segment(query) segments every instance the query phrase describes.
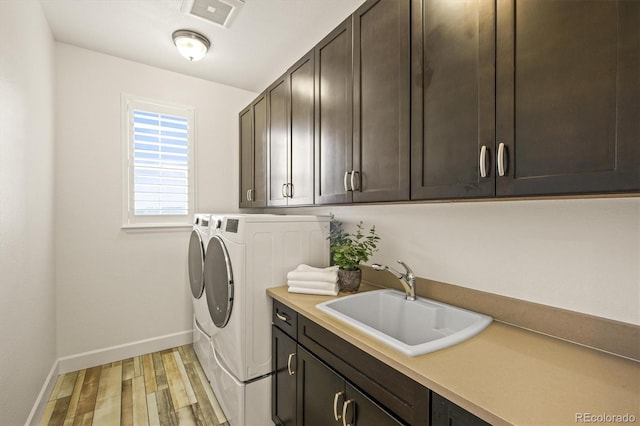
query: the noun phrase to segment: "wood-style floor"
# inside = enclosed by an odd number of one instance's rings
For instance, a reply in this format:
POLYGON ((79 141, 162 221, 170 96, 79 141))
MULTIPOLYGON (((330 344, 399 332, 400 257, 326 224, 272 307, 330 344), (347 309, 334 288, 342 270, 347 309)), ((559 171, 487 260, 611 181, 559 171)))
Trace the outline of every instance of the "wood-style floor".
POLYGON ((202 425, 209 426, 228 425, 191 345, 187 345, 66 374, 59 376, 39 425, 83 426, 152 425, 202 425))

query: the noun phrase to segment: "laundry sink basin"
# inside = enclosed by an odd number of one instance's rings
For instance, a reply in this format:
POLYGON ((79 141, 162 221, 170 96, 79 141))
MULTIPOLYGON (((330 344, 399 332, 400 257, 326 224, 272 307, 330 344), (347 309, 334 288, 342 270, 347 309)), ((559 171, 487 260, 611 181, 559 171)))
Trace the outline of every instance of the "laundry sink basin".
POLYGON ((338 319, 343 321, 385 344, 409 356, 416 356, 442 349, 457 344, 474 336, 487 327, 492 321, 492 317, 417 296, 416 301, 406 301, 404 293, 395 290, 387 289, 360 293, 321 303, 315 307, 338 319))

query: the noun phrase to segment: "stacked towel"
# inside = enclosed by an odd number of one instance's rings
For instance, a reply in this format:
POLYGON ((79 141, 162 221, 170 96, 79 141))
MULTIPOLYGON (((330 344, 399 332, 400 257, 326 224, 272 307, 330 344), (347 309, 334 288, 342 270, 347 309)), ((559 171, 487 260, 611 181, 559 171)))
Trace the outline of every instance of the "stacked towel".
POLYGON ((326 295, 338 295, 338 287, 337 283, 338 277, 338 267, 336 266, 325 268, 315 268, 301 263, 295 270, 289 272, 287 275, 288 292, 295 293, 300 293, 326 295))

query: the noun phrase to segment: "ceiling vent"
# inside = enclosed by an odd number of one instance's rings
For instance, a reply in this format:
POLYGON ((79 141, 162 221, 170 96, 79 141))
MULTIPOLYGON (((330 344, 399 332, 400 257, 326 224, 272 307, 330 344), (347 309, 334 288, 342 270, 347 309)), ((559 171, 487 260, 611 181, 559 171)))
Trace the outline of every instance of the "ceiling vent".
POLYGON ((225 28, 229 28, 230 24, 237 14, 242 5, 244 5, 244 0, 183 0, 181 8, 181 12, 212 22, 225 28))

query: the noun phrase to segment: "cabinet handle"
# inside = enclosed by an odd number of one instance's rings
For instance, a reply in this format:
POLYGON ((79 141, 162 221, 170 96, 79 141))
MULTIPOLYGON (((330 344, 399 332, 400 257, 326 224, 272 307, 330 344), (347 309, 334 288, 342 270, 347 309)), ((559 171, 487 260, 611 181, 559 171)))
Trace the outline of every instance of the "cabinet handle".
POLYGON ((483 179, 487 177, 487 148, 484 144, 481 148, 479 161, 480 175, 483 179))
POLYGON ((286 191, 285 193, 287 184, 285 183, 286 184, 282 184, 281 195, 282 193, 283 198, 287 198, 286 191))
POLYGON ((344 395, 344 392, 339 391, 341 392, 337 392, 334 396, 334 399, 333 410, 335 422, 340 420, 342 416, 338 413, 338 401, 340 397, 344 395))
POLYGON ((287 186, 287 194, 289 198, 293 198, 294 191, 294 187, 292 183, 288 183, 287 186))
POLYGON ((252 201, 251 192, 253 190, 249 189, 248 189, 246 193, 246 200, 248 201, 252 201))
POLYGON ((506 165, 505 161, 506 147, 504 143, 500 143, 498 147, 497 163, 498 175, 501 176, 505 176, 506 172, 506 165))
POLYGON ((350 190, 348 186, 348 178, 351 173, 352 172, 346 171, 344 175, 343 181, 344 185, 345 192, 349 192, 350 190))
POLYGON ((275 314, 277 318, 285 322, 286 322, 290 319, 289 318, 287 315, 276 312, 276 314, 275 314))
POLYGON ((296 353, 291 353, 288 358, 287 367, 289 376, 293 376, 295 374, 295 370, 292 370, 291 367, 292 359, 295 357, 296 353))
POLYGON ((347 410, 349 406, 350 405, 355 402, 355 401, 351 399, 346 401, 343 405, 342 416, 342 420, 343 426, 352 426, 352 422, 355 418, 355 415, 352 415, 351 421, 348 424, 346 421, 347 410))
POLYGON ((360 177, 359 172, 354 170, 354 171, 351 172, 351 190, 354 191, 359 191, 360 189, 360 177), (358 177, 357 182, 357 186, 354 182, 354 177, 356 176, 358 177))

